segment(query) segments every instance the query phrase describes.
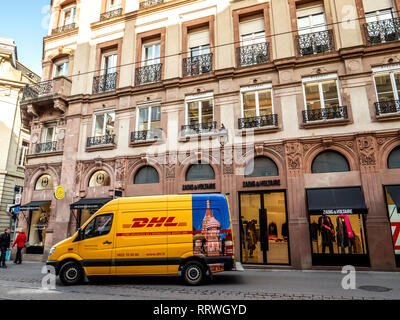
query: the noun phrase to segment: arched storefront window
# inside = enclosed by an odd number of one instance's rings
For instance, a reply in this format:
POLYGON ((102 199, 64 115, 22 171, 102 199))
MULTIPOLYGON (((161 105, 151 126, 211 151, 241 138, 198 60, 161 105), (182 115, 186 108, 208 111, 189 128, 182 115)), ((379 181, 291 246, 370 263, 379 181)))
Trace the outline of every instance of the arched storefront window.
POLYGON ((107 172, 103 170, 98 170, 100 171, 96 171, 91 177, 89 181, 89 187, 95 187, 106 186, 110 186, 110 182, 111 183, 109 174, 107 172))
POLYGON ((157 171, 154 167, 149 166, 145 166, 138 170, 138 171, 135 176, 134 180, 134 184, 144 184, 159 183, 159 175, 157 171))
POLYGON ((400 146, 399 146, 392 150, 388 158, 388 168, 391 169, 396 169, 400 168, 400 146))
POLYGON ((42 174, 44 175, 40 176, 36 182, 35 186, 35 190, 49 190, 53 189, 53 184, 51 176, 48 174, 42 174))
POLYGON ((270 159, 266 157, 256 157, 247 163, 244 174, 245 178, 256 177, 277 176, 279 175, 279 171, 275 163, 270 159))
POLYGON ((348 162, 346 158, 338 152, 334 151, 325 151, 316 156, 312 164, 312 173, 319 173, 342 172, 346 172, 350 171, 350 167, 348 162))
POLYGON ((192 164, 188 169, 186 173, 186 181, 193 181, 210 180, 214 180, 215 178, 215 174, 214 170, 211 165, 207 164, 192 164))

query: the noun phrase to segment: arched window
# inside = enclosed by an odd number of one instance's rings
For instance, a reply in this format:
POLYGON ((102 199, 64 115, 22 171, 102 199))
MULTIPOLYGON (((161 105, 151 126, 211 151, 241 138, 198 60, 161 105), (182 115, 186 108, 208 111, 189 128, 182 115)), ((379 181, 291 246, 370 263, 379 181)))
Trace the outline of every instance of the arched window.
POLYGON ((245 169, 244 175, 246 178, 255 177, 278 176, 279 172, 277 167, 275 163, 270 159, 266 157, 256 157, 248 162, 245 169))
POLYGON ((44 175, 40 176, 36 182, 35 186, 35 190, 49 190, 53 189, 53 184, 51 176, 48 174, 42 174, 44 175))
POLYGON ((400 146, 399 146, 392 150, 388 158, 388 168, 391 169, 395 169, 400 168, 400 146))
POLYGON ((159 183, 159 175, 157 171, 154 167, 148 166, 144 166, 138 170, 134 178, 134 184, 144 184, 159 183))
POLYGON ((334 151, 325 151, 316 156, 312 164, 312 173, 319 173, 342 172, 346 172, 350 171, 350 167, 348 162, 346 158, 338 152, 334 151))
POLYGON ((89 187, 95 187, 106 186, 110 186, 111 182, 109 174, 106 171, 102 170, 98 170, 100 171, 96 171, 91 177, 89 181, 89 187))
POLYGON ((214 170, 211 165, 207 164, 192 164, 188 169, 186 173, 186 181, 193 181, 210 180, 214 180, 215 178, 215 174, 214 170))

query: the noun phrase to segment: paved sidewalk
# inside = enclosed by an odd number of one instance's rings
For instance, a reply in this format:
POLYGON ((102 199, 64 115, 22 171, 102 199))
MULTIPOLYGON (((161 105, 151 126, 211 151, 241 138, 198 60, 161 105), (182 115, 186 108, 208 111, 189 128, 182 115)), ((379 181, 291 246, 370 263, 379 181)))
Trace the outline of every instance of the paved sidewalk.
POLYGON ((246 270, 242 272, 228 272, 215 275, 212 282, 199 287, 186 287, 178 277, 168 276, 146 277, 142 276, 130 277, 110 277, 97 279, 96 281, 72 287, 65 287, 57 280, 55 290, 44 290, 41 284, 43 275, 41 270, 45 264, 34 262, 25 262, 21 265, 8 264, 8 269, 0 269, 0 299, 47 299, 64 300, 77 299, 81 300, 90 299, 102 299, 106 300, 121 299, 145 300, 150 299, 203 300, 282 300, 316 300, 391 299, 400 299, 400 273, 368 272, 356 272, 356 290, 345 290, 340 286, 344 275, 337 271, 257 270, 246 270))

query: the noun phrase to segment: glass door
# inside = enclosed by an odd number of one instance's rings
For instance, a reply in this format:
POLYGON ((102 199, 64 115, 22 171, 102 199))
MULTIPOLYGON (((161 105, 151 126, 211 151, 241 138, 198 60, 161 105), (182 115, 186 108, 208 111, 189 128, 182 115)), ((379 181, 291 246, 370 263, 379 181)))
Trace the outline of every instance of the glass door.
POLYGON ((285 197, 285 192, 263 192, 259 193, 246 193, 240 194, 241 235, 241 254, 243 263, 258 264, 289 264, 288 229, 286 214, 285 197))

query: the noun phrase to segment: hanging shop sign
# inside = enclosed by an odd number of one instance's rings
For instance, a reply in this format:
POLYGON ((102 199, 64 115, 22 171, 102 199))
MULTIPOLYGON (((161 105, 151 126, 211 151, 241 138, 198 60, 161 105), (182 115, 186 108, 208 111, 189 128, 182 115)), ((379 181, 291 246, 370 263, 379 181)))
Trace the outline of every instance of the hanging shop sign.
POLYGON ((211 190, 216 189, 216 184, 214 183, 206 183, 204 184, 191 184, 183 185, 182 187, 182 191, 189 191, 206 190, 211 190))
POLYGON ((58 186, 55 191, 55 198, 59 200, 63 199, 65 196, 65 190, 62 186, 58 186))
POLYGON ((353 214, 353 209, 324 209, 326 210, 322 210, 322 214, 325 215, 336 215, 349 214, 353 214))
POLYGON ((274 186, 278 186, 281 184, 279 179, 275 179, 277 180, 272 180, 254 181, 243 181, 243 188, 262 187, 274 186))

